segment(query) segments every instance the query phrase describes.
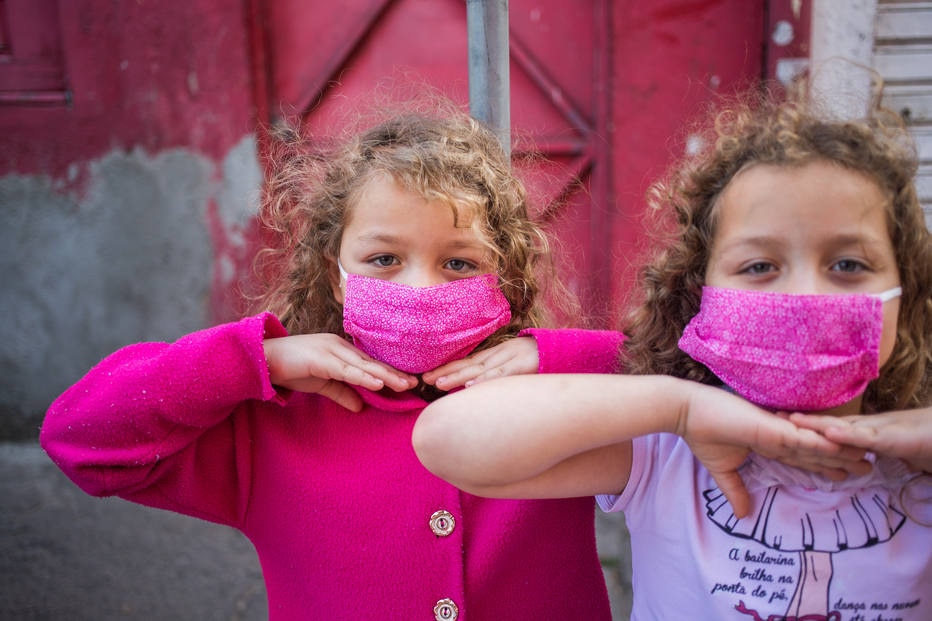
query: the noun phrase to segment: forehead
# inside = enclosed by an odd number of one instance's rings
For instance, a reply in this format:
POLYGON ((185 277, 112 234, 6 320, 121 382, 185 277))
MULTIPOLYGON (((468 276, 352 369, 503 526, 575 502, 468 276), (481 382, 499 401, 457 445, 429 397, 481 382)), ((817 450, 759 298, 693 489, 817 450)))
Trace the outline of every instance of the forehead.
POLYGON ((866 175, 825 161, 818 160, 799 166, 782 166, 767 164, 755 164, 739 172, 724 189, 715 206, 716 229, 715 240, 737 235, 768 235, 785 234, 801 240, 827 234, 865 237, 890 240, 889 217, 890 202, 878 184, 866 175))
POLYGON ((341 244, 362 244, 366 246, 391 246, 396 249, 451 248, 487 248, 490 244, 475 215, 477 211, 468 205, 454 206, 450 200, 425 198, 417 192, 406 188, 389 175, 381 174, 370 178, 356 195, 347 213, 341 244))
POLYGON ((354 191, 347 202, 346 222, 350 223, 357 211, 361 210, 368 213, 386 210, 396 212, 401 209, 429 208, 435 211, 442 211, 449 214, 458 227, 469 227, 478 213, 477 206, 435 190, 417 188, 385 171, 378 170, 371 173, 354 191))

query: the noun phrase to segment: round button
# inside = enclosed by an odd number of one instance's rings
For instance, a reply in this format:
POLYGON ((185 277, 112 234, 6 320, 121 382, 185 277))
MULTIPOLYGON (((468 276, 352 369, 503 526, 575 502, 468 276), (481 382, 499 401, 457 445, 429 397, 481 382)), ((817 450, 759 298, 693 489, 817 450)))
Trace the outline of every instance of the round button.
POLYGON ((451 534, 455 527, 455 520, 452 514, 445 510, 438 510, 430 518, 430 527, 433 533, 439 537, 445 537, 451 534))
POLYGON ((434 613, 436 621, 455 621, 458 617, 458 608, 452 600, 448 598, 445 598, 438 601, 434 608, 434 613))

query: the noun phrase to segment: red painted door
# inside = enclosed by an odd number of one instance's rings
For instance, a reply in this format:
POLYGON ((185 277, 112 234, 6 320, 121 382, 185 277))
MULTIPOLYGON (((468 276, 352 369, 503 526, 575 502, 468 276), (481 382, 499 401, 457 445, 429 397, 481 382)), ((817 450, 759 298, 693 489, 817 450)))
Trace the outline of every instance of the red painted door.
MULTIPOLYGON (((558 227, 563 249, 561 265, 571 287, 588 305, 596 294, 589 263, 608 246, 606 209, 594 217, 592 206, 607 204, 608 170, 603 168, 609 146, 606 129, 608 69, 605 44, 610 28, 607 0, 579 0, 571 3, 512 0, 510 10, 512 124, 515 160, 527 170, 527 179, 534 198, 532 208, 558 227), (526 163, 529 148, 543 155, 532 167, 526 163)), ((286 0, 260 4, 258 16, 265 25, 262 70, 269 82, 260 86, 261 112, 271 123, 282 114, 298 116, 315 131, 326 134, 328 126, 344 114, 349 102, 370 98, 374 88, 388 78, 395 88, 403 81, 425 81, 459 104, 468 104, 468 78, 466 4, 461 0, 355 0, 344 2, 286 0)))
MULTIPOLYGON (((572 0, 510 0, 511 113, 514 160, 526 174, 535 210, 549 223, 559 240, 558 261, 564 278, 579 297, 592 326, 609 325, 629 282, 631 255, 638 241, 645 183, 662 170, 671 155, 669 139, 717 88, 760 75, 764 4, 737 0, 572 0), (526 159, 528 148, 544 157, 526 159)), ((252 0, 257 107, 260 119, 273 124, 282 114, 297 117, 323 136, 354 102, 368 98, 379 83, 424 80, 458 103, 468 104, 466 5, 462 0, 350 0, 338 3, 322 0, 252 0)))

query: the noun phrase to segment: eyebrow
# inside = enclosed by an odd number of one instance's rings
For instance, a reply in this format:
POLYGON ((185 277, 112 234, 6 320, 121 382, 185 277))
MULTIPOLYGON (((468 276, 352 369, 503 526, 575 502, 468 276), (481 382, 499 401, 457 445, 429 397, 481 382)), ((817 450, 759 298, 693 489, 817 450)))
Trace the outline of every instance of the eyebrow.
POLYGON ((381 233, 365 233, 358 236, 356 239, 363 242, 373 242, 396 243, 405 241, 401 237, 393 235, 381 233))
POLYGON ((455 240, 451 241, 448 245, 453 248, 485 248, 485 246, 481 240, 475 239, 477 240, 455 240))
MULTIPOLYGON (((376 233, 368 234, 364 233, 356 238, 359 241, 365 243, 375 243, 398 244, 407 243, 406 239, 402 237, 394 235, 382 233, 376 233)), ((455 239, 448 242, 446 246, 453 249, 471 249, 484 250, 486 247, 481 240, 455 239)))
MULTIPOLYGON (((882 246, 887 239, 873 235, 851 234, 843 233, 832 236, 829 241, 836 246, 865 246, 869 247, 882 246)), ((728 244, 720 246, 720 251, 729 250, 746 246, 766 246, 783 245, 784 243, 781 239, 775 236, 767 235, 755 235, 753 236, 741 237, 731 240, 728 244)))

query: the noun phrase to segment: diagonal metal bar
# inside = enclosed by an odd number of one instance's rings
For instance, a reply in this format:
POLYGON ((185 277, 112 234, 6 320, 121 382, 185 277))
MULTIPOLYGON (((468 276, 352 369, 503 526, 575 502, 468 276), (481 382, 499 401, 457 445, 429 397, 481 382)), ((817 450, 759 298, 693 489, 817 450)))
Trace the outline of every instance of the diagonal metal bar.
POLYGON ((584 139, 588 140, 593 130, 592 123, 571 96, 542 64, 532 51, 519 37, 515 36, 510 42, 511 50, 517 67, 525 73, 544 98, 552 104, 568 122, 584 139))
POLYGON ((347 64, 349 60, 368 39, 368 35, 377 25, 390 8, 395 4, 397 0, 379 0, 372 3, 365 12, 361 14, 345 37, 344 44, 332 52, 326 63, 322 72, 317 76, 312 76, 296 105, 303 117, 317 103, 332 81, 336 80, 339 73, 347 64))

